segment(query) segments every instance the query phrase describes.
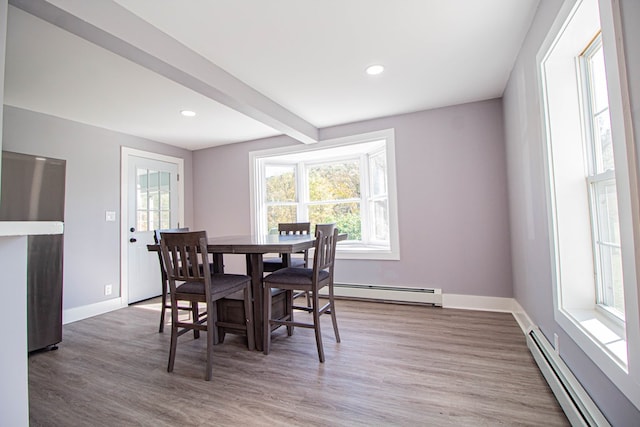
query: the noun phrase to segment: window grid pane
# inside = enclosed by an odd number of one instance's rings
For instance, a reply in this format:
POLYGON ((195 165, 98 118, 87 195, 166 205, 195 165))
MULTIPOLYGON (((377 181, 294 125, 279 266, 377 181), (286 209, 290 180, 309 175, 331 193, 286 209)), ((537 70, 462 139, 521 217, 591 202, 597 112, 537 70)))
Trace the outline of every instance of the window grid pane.
POLYGON ((169 172, 160 172, 142 168, 138 168, 136 172, 137 179, 136 192, 136 229, 139 231, 149 231, 162 228, 171 228, 171 204, 170 181, 171 177, 169 172))
POLYGON ((591 164, 586 178, 590 184, 591 200, 591 218, 593 226, 593 246, 596 274, 596 303, 606 307, 624 320, 624 294, 620 248, 619 222, 616 185, 612 172, 615 169, 608 100, 607 85, 603 51, 600 36, 587 49, 584 62, 587 84, 586 88, 588 103, 587 120, 591 134, 587 141, 591 164))
POLYGON ((265 170, 266 176, 266 202, 293 202, 297 201, 296 192, 296 180, 295 165, 290 165, 288 166, 266 166, 265 170))
POLYGON ((287 223, 298 222, 297 217, 297 206, 294 204, 285 205, 275 204, 267 205, 267 229, 269 234, 278 234, 278 223, 287 223))
POLYGON ((308 206, 309 221, 313 224, 331 223, 335 223, 341 233, 347 233, 350 240, 361 240, 362 236, 362 228, 360 212, 360 203, 354 202, 348 203, 334 203, 312 204, 308 206))
POLYGON ((308 168, 308 175, 309 201, 324 201, 329 200, 356 199, 360 197, 360 166, 358 161, 350 161, 348 162, 334 163, 319 165, 308 168))

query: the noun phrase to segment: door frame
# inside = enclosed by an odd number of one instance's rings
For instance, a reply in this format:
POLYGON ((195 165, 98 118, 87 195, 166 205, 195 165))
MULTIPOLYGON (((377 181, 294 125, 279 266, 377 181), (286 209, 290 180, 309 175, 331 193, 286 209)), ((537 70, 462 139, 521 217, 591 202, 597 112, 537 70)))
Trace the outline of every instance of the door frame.
POLYGON ((178 221, 180 225, 184 227, 184 159, 176 157, 150 152, 123 146, 121 148, 121 192, 120 215, 120 302, 122 307, 128 306, 128 295, 129 291, 128 274, 128 227, 129 223, 128 219, 129 183, 129 160, 130 156, 140 157, 155 160, 176 164, 178 168, 178 221))

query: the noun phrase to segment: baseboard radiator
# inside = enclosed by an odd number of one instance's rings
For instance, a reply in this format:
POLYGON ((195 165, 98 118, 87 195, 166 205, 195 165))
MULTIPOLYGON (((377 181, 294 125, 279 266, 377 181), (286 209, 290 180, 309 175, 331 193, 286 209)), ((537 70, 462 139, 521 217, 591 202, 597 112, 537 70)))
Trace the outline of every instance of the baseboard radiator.
MULTIPOLYGON (((367 300, 382 301, 410 304, 422 304, 442 307, 442 294, 441 289, 425 288, 395 287, 391 286, 334 283, 334 294, 337 298, 367 300)), ((326 294, 326 287, 320 294, 326 294)))
POLYGON ((565 364, 538 328, 533 328, 527 335, 527 344, 544 377, 552 390, 570 422, 572 426, 603 427, 610 427, 609 423, 565 364))

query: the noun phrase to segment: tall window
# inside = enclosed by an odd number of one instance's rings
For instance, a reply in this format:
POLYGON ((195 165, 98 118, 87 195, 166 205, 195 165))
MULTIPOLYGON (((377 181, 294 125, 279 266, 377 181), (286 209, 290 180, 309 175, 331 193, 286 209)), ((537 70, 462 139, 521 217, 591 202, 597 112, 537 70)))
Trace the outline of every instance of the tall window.
POLYGON ((395 191, 395 169, 389 165, 394 157, 392 132, 387 131, 343 140, 327 141, 310 146, 302 146, 252 153, 254 167, 253 194, 255 231, 259 234, 274 233, 281 222, 311 222, 312 228, 319 223, 336 223, 340 232, 348 235, 347 240, 340 243, 339 251, 344 258, 346 253, 355 258, 397 259, 398 255, 395 191))
POLYGON ((624 321, 624 300, 619 222, 614 159, 605 67, 601 36, 599 35, 586 48, 580 59, 583 93, 584 129, 587 163, 586 174, 589 191, 596 287, 596 302, 602 307, 624 321))
POLYGON ((628 148, 634 144, 630 122, 622 36, 614 24, 620 20, 616 3, 606 0, 566 0, 538 54, 540 82, 547 148, 546 165, 548 173, 550 241, 555 321, 602 371, 636 406, 640 408, 640 332, 636 240, 640 233, 638 220, 634 216, 634 203, 638 202, 633 184, 638 180, 638 171, 633 158, 628 156, 628 148))

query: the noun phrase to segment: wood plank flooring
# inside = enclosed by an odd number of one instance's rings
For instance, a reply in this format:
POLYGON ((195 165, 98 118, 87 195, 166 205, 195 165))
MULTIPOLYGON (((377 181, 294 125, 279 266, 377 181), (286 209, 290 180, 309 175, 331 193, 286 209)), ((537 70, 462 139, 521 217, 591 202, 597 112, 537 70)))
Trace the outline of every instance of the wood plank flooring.
POLYGON ((213 381, 204 382, 206 336, 194 341, 192 334, 180 336, 174 373, 166 373, 170 333, 157 333, 160 302, 154 300, 64 326, 60 350, 33 354, 29 358, 30 421, 32 426, 310 426, 568 426, 567 420, 527 349, 524 336, 510 314, 338 300, 337 313, 342 342, 338 345, 334 340, 329 316, 323 316, 323 335, 326 357, 325 364, 318 363, 313 331, 297 328, 291 338, 282 327, 274 332, 271 355, 247 350, 243 337, 227 335, 225 342, 215 348, 213 381))

